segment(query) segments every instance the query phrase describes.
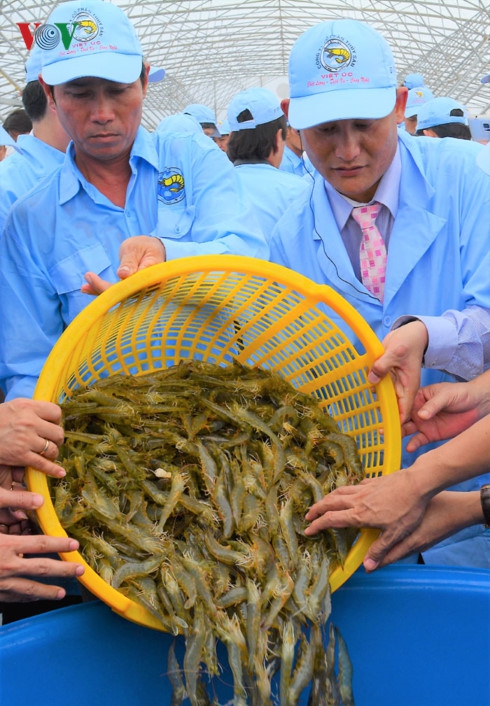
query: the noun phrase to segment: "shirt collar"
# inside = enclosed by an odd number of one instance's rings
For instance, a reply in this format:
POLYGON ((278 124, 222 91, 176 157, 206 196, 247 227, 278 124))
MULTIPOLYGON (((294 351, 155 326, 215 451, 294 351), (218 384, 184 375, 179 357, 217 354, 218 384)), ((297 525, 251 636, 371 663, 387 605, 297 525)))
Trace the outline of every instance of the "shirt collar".
MULTIPOLYGON (((395 155, 390 165, 381 179, 373 200, 378 202, 385 206, 390 212, 394 219, 397 213, 399 201, 399 189, 401 177, 401 162, 400 149, 398 144, 395 155)), ((334 216, 340 230, 343 230, 351 213, 353 205, 351 201, 347 199, 332 187, 330 183, 325 180, 324 182, 326 191, 331 205, 334 216)))
MULTIPOLYGON (((81 187, 85 189, 90 194, 94 188, 85 178, 78 168, 75 162, 75 150, 74 143, 70 141, 61 171, 60 187, 60 204, 64 204, 76 195, 81 187)), ((158 155, 152 135, 144 128, 140 126, 137 132, 130 154, 130 164, 133 174, 137 169, 137 163, 139 159, 143 159, 152 165, 156 169, 158 169, 158 155)))

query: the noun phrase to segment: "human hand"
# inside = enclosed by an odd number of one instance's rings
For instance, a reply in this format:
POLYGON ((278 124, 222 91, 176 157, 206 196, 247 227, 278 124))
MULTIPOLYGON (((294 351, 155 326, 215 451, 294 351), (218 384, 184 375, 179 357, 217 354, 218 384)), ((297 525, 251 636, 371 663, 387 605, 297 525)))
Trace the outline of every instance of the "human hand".
POLYGON ((11 480, 9 467, 19 467, 30 466, 51 476, 58 478, 64 477, 65 470, 54 462, 58 455, 58 448, 64 441, 64 432, 61 426, 61 408, 54 403, 24 398, 19 398, 0 404, 0 486, 10 488, 11 480))
MULTIPOLYGON (((165 262, 166 258, 165 248, 162 242, 157 238, 144 235, 130 237, 123 242, 119 250, 120 263, 117 273, 120 279, 125 279, 136 272, 152 265, 165 262)), ((88 272, 85 277, 87 283, 82 285, 81 292, 93 295, 99 295, 114 284, 99 277, 96 273, 88 272)))
MULTIPOLYGON (((40 600, 56 600, 65 597, 65 590, 57 586, 36 582, 33 577, 77 577, 83 574, 85 568, 80 564, 43 557, 25 557, 29 554, 46 554, 76 551, 79 545, 77 541, 66 537, 51 537, 43 535, 12 535, 4 524, 0 523, 0 602, 20 602, 40 600)), ((10 491, 0 488, 0 508, 6 508, 12 502, 15 506, 27 511, 34 511, 42 505, 43 499, 41 495, 23 490, 10 491)))
POLYGON ((400 417, 402 424, 409 419, 414 399, 420 386, 421 368, 424 354, 428 341, 427 329, 421 321, 415 320, 388 333, 383 342, 385 350, 382 356, 375 361, 368 375, 368 380, 373 384, 377 383, 389 373, 392 377, 397 397, 400 417))
MULTIPOLYGON (((483 522, 479 491, 469 492, 443 491, 431 498, 420 522, 411 533, 394 546, 383 557, 378 566, 382 567, 397 561, 416 552, 422 552, 467 526, 483 522)), ((374 542, 364 560, 364 566, 368 562, 374 546, 374 542)))
POLYGON ((402 426, 404 435, 414 435, 408 442, 406 447, 408 452, 413 452, 425 444, 454 437, 475 423, 481 417, 480 402, 481 397, 476 381, 461 383, 455 383, 447 382, 430 385, 420 389, 416 395, 410 419, 402 426))
POLYGON ((372 544, 365 561, 366 570, 371 571, 376 568, 391 548, 410 533, 423 516, 429 497, 420 489, 417 478, 409 470, 405 469, 389 475, 371 479, 366 479, 359 484, 337 488, 311 507, 306 516, 306 520, 312 523, 305 529, 305 534, 311 536, 326 528, 358 527, 371 527, 381 529, 382 533, 372 544))

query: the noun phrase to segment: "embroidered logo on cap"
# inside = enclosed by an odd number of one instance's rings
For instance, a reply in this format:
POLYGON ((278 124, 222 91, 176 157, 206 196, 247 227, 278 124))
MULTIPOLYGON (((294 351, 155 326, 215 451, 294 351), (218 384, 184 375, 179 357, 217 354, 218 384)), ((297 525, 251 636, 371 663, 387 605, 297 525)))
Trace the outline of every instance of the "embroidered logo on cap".
POLYGON ((337 72, 341 70, 345 70, 349 66, 353 67, 356 62, 356 57, 355 50, 345 42, 338 38, 331 38, 326 42, 321 51, 319 58, 322 66, 329 72, 337 72))

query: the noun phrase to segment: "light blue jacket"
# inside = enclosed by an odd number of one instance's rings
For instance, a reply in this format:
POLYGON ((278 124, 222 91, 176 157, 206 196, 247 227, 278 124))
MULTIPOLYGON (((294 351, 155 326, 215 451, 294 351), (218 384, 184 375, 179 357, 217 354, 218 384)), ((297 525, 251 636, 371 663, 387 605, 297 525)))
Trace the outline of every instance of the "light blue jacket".
POLYGON ((0 163, 0 234, 3 229, 6 217, 12 204, 21 196, 35 186, 39 184, 42 179, 49 175, 63 163, 65 153, 49 145, 31 134, 19 135, 16 145, 18 150, 0 163))
MULTIPOLYGON (((489 351, 490 331, 486 325, 488 313, 474 307, 490 307, 490 178, 475 166, 475 151, 461 140, 414 137, 402 131, 399 135, 402 166, 398 211, 390 237, 384 303, 372 298, 355 275, 326 195, 323 178, 317 174, 312 190, 301 202, 293 204, 278 224, 271 238, 271 260, 295 270, 319 283, 330 285, 355 307, 382 340, 397 319, 404 315, 438 317, 447 310, 465 310, 464 325, 452 325, 453 317, 450 313, 445 321, 446 329, 452 333, 452 340, 430 340, 432 367, 437 368, 438 358, 445 361, 444 369, 466 379, 479 375, 490 363, 489 351), (448 342, 452 355, 446 354, 448 342)), ((471 538, 484 532, 479 525, 455 536, 425 554, 428 562, 433 554, 436 563, 461 564, 490 567, 490 537, 485 536, 482 550, 471 538)), ((437 369, 422 372, 422 385, 453 378, 437 369)), ((463 485, 467 489, 480 487, 481 477, 463 485)), ((404 458, 405 466, 414 461, 414 454, 404 458)))
POLYGON ((69 147, 64 165, 37 188, 18 200, 10 212, 0 244, 1 279, 0 284, 0 379, 8 398, 31 395, 46 357, 64 329, 93 298, 80 292, 86 272, 93 271, 108 281, 116 281, 120 245, 129 236, 154 234, 164 242, 168 260, 191 255, 229 253, 268 258, 269 250, 249 204, 242 199, 233 166, 224 153, 204 134, 167 133, 155 136, 140 128, 133 146, 130 159, 132 174, 128 187, 125 208, 117 207, 84 178, 73 161, 73 144, 69 147))
POLYGON ((278 169, 270 164, 260 163, 243 163, 235 166, 235 171, 244 196, 251 201, 265 237, 269 239, 273 229, 289 205, 301 196, 303 192, 309 189, 311 181, 308 177, 304 178, 278 169))

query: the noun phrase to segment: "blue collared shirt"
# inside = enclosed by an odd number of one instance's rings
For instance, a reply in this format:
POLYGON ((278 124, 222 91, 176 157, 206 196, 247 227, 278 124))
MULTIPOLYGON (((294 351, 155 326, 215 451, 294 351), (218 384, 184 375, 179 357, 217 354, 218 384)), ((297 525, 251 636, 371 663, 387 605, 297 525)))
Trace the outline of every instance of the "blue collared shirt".
POLYGON ((268 240, 277 222, 287 208, 289 204, 299 197, 306 190, 311 189, 311 179, 301 177, 281 170, 268 163, 243 163, 235 165, 235 171, 245 197, 250 199, 264 235, 268 240))
POLYGON ((6 218, 11 206, 19 197, 23 195, 61 165, 65 157, 65 153, 49 145, 32 134, 25 134, 18 137, 16 152, 0 163, 0 233, 3 229, 6 218))

